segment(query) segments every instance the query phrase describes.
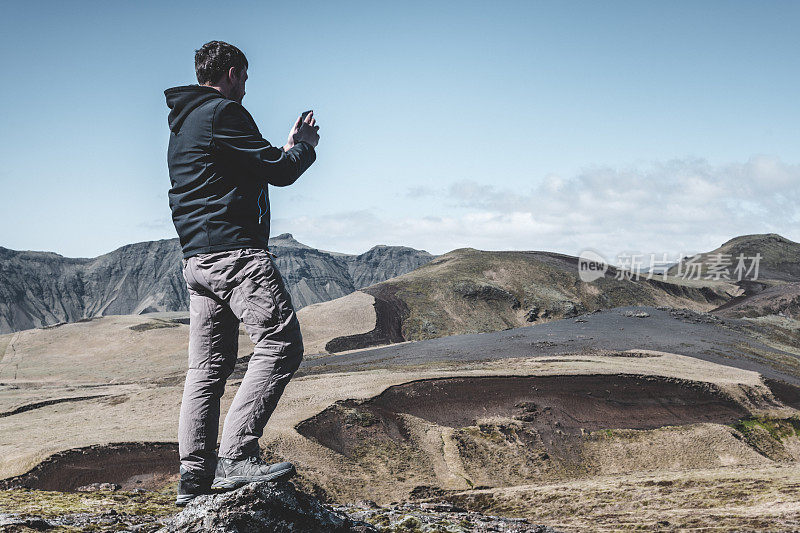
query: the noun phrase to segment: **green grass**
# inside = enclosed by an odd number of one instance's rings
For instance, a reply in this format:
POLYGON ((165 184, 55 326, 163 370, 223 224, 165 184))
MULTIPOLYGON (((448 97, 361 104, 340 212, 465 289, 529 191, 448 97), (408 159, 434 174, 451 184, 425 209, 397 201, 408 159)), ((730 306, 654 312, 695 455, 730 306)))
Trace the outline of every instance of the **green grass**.
POLYGON ((765 430, 771 437, 777 441, 781 441, 789 437, 796 436, 800 436, 800 418, 794 417, 786 419, 782 419, 767 417, 752 417, 754 418, 741 419, 732 426, 746 436, 750 436, 759 428, 765 430))
POLYGON ((175 504, 175 487, 171 484, 161 490, 137 493, 125 491, 102 491, 86 493, 76 493, 38 490, 22 488, 5 490, 0 490, 0 508, 3 512, 26 516, 38 516, 45 519, 67 514, 86 513, 99 515, 112 509, 119 514, 125 513, 136 516, 164 516, 176 514, 180 509, 175 504))

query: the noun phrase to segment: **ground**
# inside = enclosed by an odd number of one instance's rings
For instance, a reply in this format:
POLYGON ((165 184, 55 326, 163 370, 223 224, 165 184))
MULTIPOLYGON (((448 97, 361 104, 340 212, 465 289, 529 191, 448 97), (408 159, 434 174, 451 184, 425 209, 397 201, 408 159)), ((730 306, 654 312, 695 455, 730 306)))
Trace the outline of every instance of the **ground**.
MULTIPOLYGON (((567 531, 627 528, 791 529, 798 526, 800 503, 800 458, 798 373, 791 325, 716 318, 702 313, 649 307, 614 309, 544 324, 491 333, 455 336, 331 355, 308 354, 296 377, 290 383, 260 442, 268 459, 294 461, 298 468, 297 486, 335 503, 353 503, 367 498, 383 505, 410 500, 441 501, 492 514, 520 516, 567 531)), ((61 497, 74 509, 148 513, 158 517, 177 511, 170 502, 178 463, 174 446, 186 351, 187 327, 178 315, 160 314, 152 316, 119 316, 0 336, 4 356, 0 362, 0 475, 10 484, 74 491, 80 483, 109 482, 123 486, 110 497, 64 492, 1 491, 0 509, 41 515, 61 497)), ((252 345, 245 335, 239 339, 242 362, 223 397, 223 413, 235 392, 252 345)))

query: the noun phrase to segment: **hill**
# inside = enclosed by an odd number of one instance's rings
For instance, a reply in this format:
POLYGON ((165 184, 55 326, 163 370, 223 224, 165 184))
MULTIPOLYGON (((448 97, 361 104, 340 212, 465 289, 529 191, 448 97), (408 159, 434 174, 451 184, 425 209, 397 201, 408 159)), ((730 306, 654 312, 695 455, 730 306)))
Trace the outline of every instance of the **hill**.
MULTIPOLYGON (((709 274, 709 266, 719 261, 720 255, 726 261, 730 261, 730 269, 729 274, 732 281, 739 281, 738 276, 733 273, 737 263, 737 259, 740 255, 746 258, 746 267, 750 266, 753 257, 760 256, 758 263, 758 275, 755 283, 749 283, 752 275, 747 275, 743 281, 742 286, 753 292, 757 292, 763 287, 779 282, 800 282, 800 244, 773 233, 745 235, 731 239, 712 251, 699 254, 693 261, 701 265, 701 276, 713 276, 713 272, 709 274)), ((686 273, 688 269, 688 257, 668 270, 669 274, 677 276, 679 270, 686 273)))
POLYGON ((712 311, 720 316, 756 318, 774 315, 796 318, 800 317, 800 244, 776 234, 754 234, 737 237, 728 241, 714 250, 700 254, 694 258, 686 258, 668 271, 677 276, 679 271, 685 273, 689 272, 691 262, 699 265, 698 271, 702 277, 714 277, 713 265, 725 261, 729 266, 726 272, 730 277, 730 281, 742 289, 741 293, 712 311), (740 255, 745 259, 745 269, 741 276, 735 271, 740 255), (758 256, 757 273, 752 259, 758 256))
POLYGON ((413 341, 457 334, 490 332, 561 318, 572 318, 592 311, 628 305, 672 306, 707 311, 725 303, 737 294, 738 287, 724 282, 682 280, 677 278, 657 279, 617 279, 617 271, 613 267, 600 279, 587 283, 579 280, 577 257, 548 252, 486 251, 464 248, 449 252, 410 272, 362 289, 355 295, 307 307, 298 313, 309 353, 334 352, 396 342, 413 341))

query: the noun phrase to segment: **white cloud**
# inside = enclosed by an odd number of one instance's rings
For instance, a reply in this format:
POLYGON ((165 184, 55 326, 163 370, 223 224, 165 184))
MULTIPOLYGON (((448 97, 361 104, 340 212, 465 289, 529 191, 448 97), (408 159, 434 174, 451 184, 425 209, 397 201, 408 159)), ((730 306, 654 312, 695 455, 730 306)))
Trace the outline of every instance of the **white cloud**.
POLYGON ((714 166, 701 159, 678 159, 636 168, 595 167, 586 169, 573 177, 549 176, 528 190, 514 190, 468 180, 455 182, 444 188, 419 188, 408 191, 409 197, 434 199, 442 205, 441 213, 421 218, 390 218, 376 210, 355 211, 319 217, 308 216, 274 221, 273 228, 292 232, 300 240, 322 248, 361 253, 377 243, 413 246, 439 254, 465 245, 481 249, 549 250, 576 255, 586 247, 599 250, 612 260, 619 253, 627 251, 677 254, 708 250, 740 234, 775 232, 796 240, 800 235, 800 165, 789 165, 769 156, 757 156, 744 163, 714 166))

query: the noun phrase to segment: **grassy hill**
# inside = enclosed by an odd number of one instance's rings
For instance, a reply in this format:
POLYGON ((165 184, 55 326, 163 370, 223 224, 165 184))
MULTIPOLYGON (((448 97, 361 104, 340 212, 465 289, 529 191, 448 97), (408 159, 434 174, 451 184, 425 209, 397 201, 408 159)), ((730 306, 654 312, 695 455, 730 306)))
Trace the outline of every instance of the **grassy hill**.
MULTIPOLYGON (((580 281, 576 257, 554 253, 533 251, 484 251, 463 247, 449 252, 408 273, 365 288, 360 291, 372 296, 375 300, 350 298, 353 306, 374 306, 376 318, 375 327, 365 333, 363 320, 356 323, 342 320, 341 308, 344 302, 340 299, 305 308, 297 314, 312 340, 308 347, 311 353, 322 351, 334 352, 396 342, 419 340, 466 333, 483 333, 539 323, 561 318, 572 318, 595 310, 631 305, 670 306, 706 312, 726 302, 739 293, 737 286, 724 282, 683 280, 678 278, 656 276, 652 279, 617 279, 617 271, 612 266, 604 277, 589 283, 580 281), (338 329, 341 333, 338 337, 318 335, 324 324, 334 320, 338 328, 326 327, 328 332, 338 329)), ((368 316, 364 310, 359 316, 368 316)))
MULTIPOLYGON (((737 263, 737 258, 741 255, 745 256, 747 267, 751 262, 750 258, 760 255, 757 279, 768 285, 778 282, 795 282, 800 281, 800 244, 773 233, 745 235, 731 239, 712 251, 701 254, 693 261, 701 265, 701 276, 709 276, 709 265, 714 263, 721 254, 731 261, 730 275, 734 282, 738 280, 733 271, 737 263)), ((677 275, 679 269, 685 272, 687 268, 687 262, 685 258, 681 263, 670 268, 669 274, 677 275)), ((748 274, 747 279, 752 277, 748 274)))
MULTIPOLYGON (((714 277, 713 270, 709 270, 713 264, 724 260, 730 264, 729 273, 732 282, 741 288, 741 293, 729 301, 722 304, 712 312, 721 316, 743 318, 754 318, 775 315, 796 319, 800 317, 800 244, 776 234, 754 234, 740 236, 730 240, 713 250, 699 255, 691 260, 699 266, 699 272, 702 277, 714 277), (754 269, 739 276, 735 270, 740 256, 745 257, 745 265, 749 270, 756 255, 760 256, 757 273, 754 269)), ((688 272, 690 260, 686 259, 669 270, 670 274, 677 276, 679 271, 688 272)))

